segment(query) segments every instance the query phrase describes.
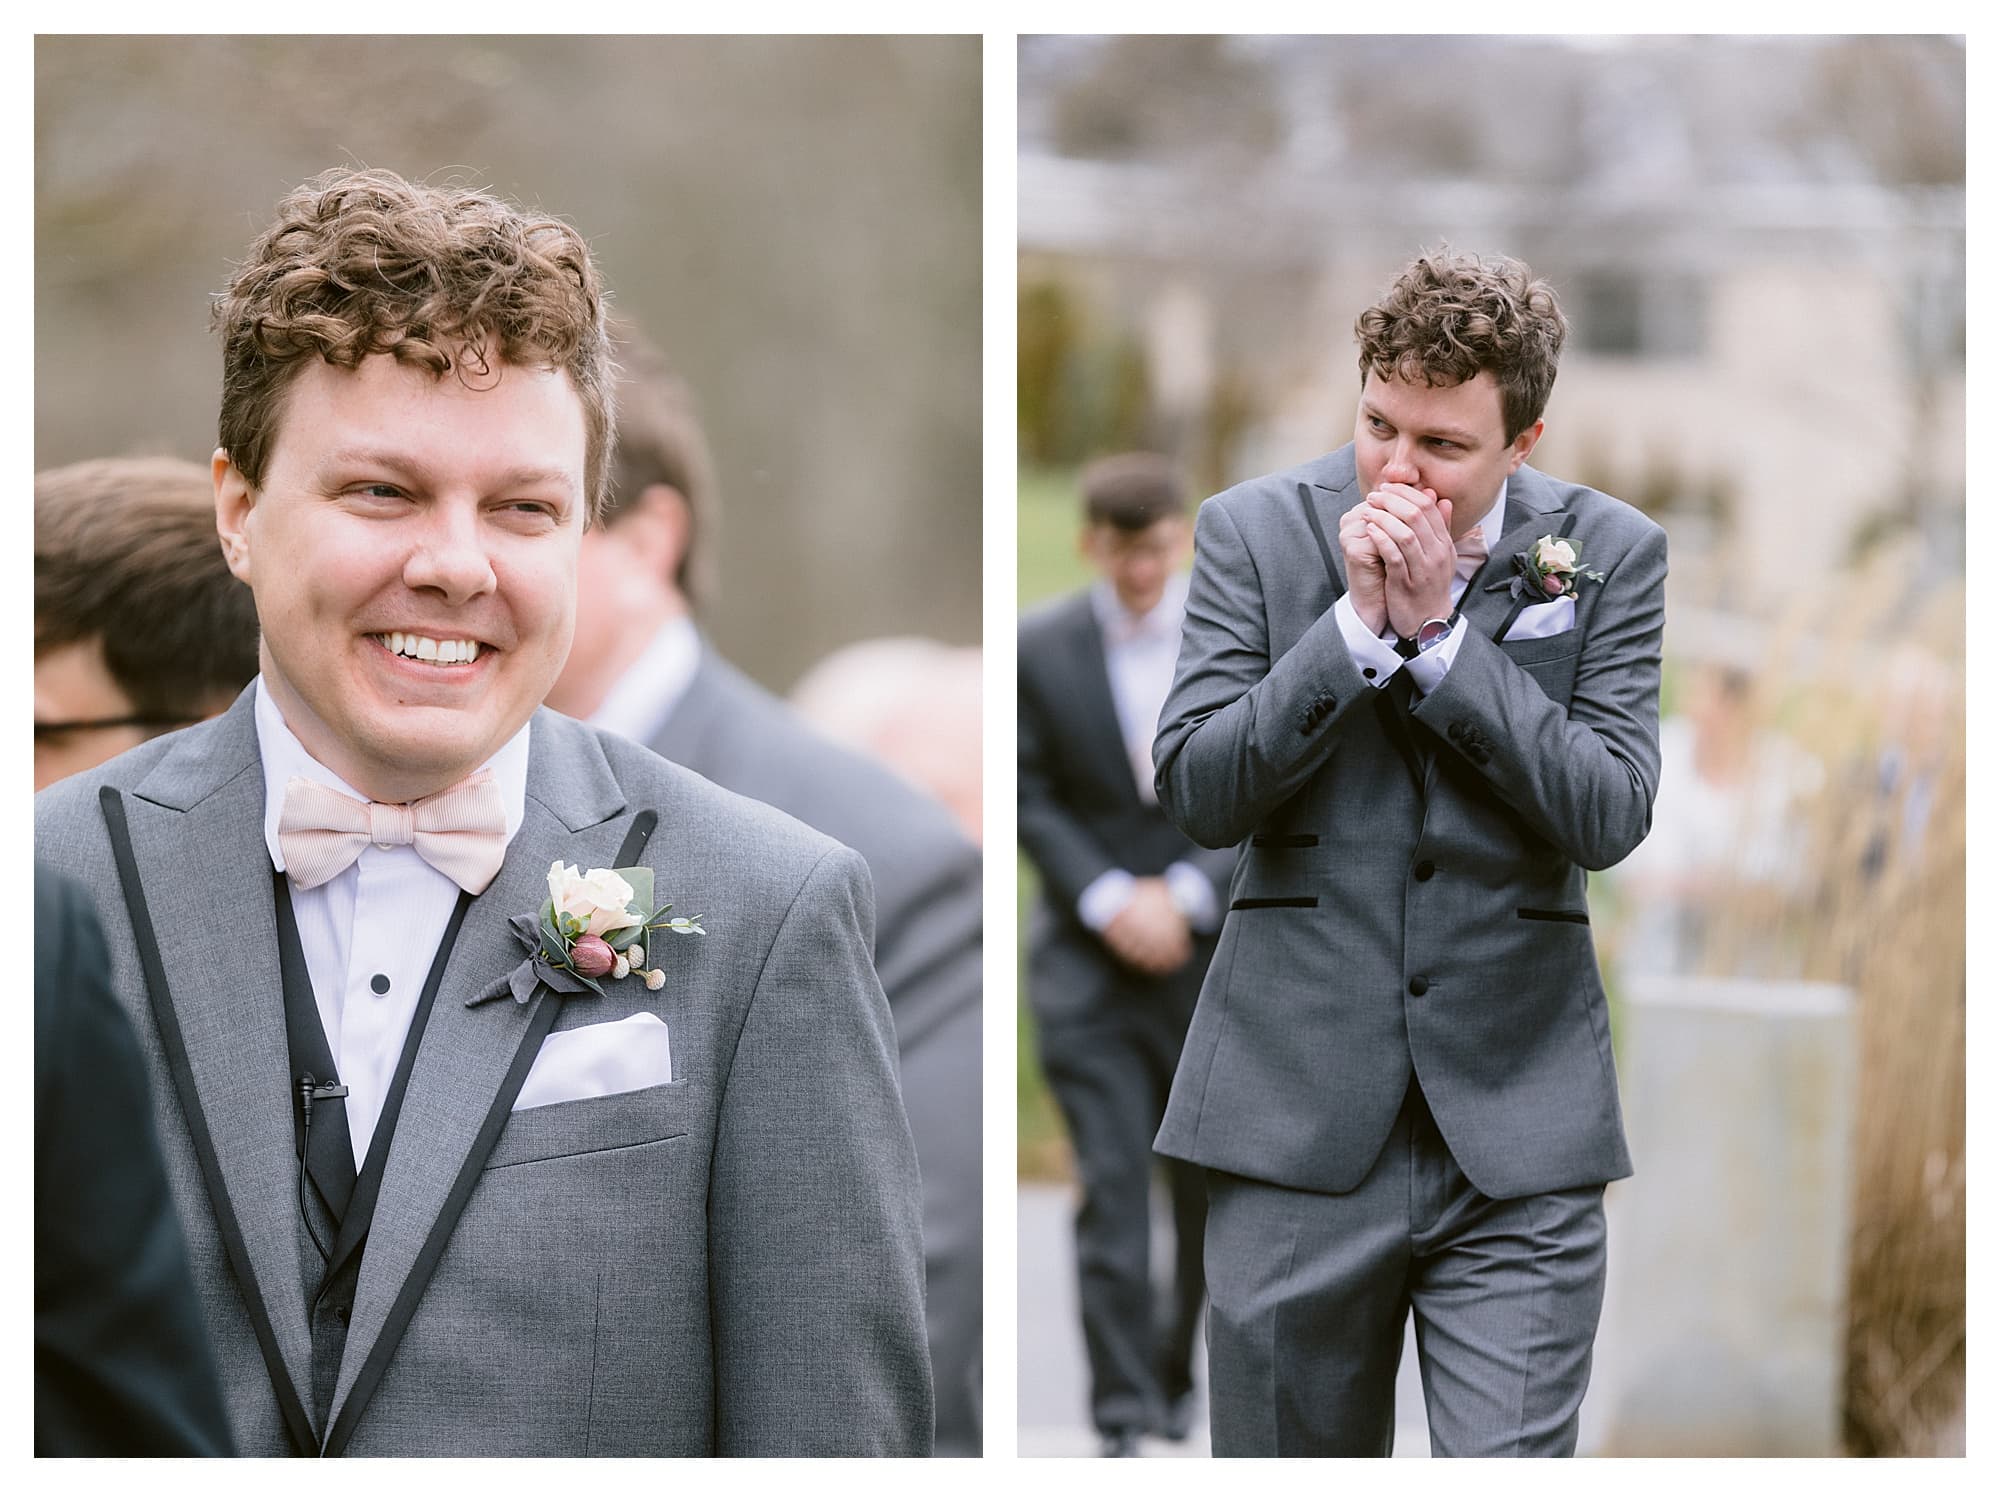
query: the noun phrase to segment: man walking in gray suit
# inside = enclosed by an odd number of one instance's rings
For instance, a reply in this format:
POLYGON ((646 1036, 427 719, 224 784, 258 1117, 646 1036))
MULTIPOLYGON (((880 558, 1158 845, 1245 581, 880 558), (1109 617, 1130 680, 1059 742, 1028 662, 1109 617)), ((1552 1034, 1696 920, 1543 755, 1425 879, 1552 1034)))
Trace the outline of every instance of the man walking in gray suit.
POLYGON ((622 325, 614 330, 619 373, 617 439, 605 511, 581 543, 578 644, 548 697, 549 705, 634 740, 727 789, 767 803, 858 851, 868 863, 876 896, 875 964, 895 1025, 902 1093, 916 1140, 923 1184, 927 1322, 936 1394, 936 1454, 973 1456, 981 1449, 981 860, 945 809, 883 768, 814 733, 788 706, 722 659, 694 621, 695 603, 710 597, 717 494, 712 459, 689 392, 654 345, 622 325))
POLYGON ((257 600, 261 673, 223 717, 144 745, 37 796, 37 847, 91 887, 108 942, 70 955, 104 960, 148 1061, 161 1144, 237 1447, 257 1455, 910 1454, 930 1448, 932 1395, 923 1337, 919 1188, 887 1008, 869 960, 874 898, 859 855, 627 742, 538 707, 572 643, 581 535, 603 502, 613 419, 602 283, 576 230, 465 187, 418 185, 386 172, 329 171, 287 196, 216 306, 225 352, 220 446, 212 459, 222 551, 257 600))
POLYGON ((1617 863, 1646 833, 1659 772, 1657 720, 1666 548, 1662 530, 1627 505, 1529 468, 1567 326, 1552 291, 1516 260, 1420 256, 1357 321, 1362 385, 1353 443, 1303 466, 1240 484, 1202 506, 1181 657, 1154 751, 1162 804, 1196 841, 1242 846, 1219 948, 1196 1010, 1156 1148, 1209 1169, 1208 1285, 1213 1444, 1219 1454, 1388 1454, 1405 1317, 1414 1315, 1433 1450, 1440 1455, 1570 1455, 1604 1288, 1604 1184, 1630 1173, 1585 894, 1585 872, 1617 863))
POLYGON ((1070 1133, 1082 1194, 1075 1226, 1081 1314, 1089 1366, 1091 1415, 1106 1455, 1134 1455, 1143 1431, 1183 1439, 1193 1410, 1191 1358, 1202 1302, 1203 1178, 1197 1168, 1172 1160, 1165 1165, 1174 1222, 1174 1287, 1157 1301, 1150 1264, 1153 1135, 1215 940, 1232 853, 1196 847, 1159 811, 1148 753, 1172 671, 1186 589, 1190 531, 1185 486, 1164 456, 1130 452, 1094 463, 1083 472, 1083 550, 1101 577, 1090 589, 1058 599, 1022 618, 1019 633, 1019 836, 1042 881, 1030 926, 1028 997, 1036 1018, 1038 1055, 1070 1133))

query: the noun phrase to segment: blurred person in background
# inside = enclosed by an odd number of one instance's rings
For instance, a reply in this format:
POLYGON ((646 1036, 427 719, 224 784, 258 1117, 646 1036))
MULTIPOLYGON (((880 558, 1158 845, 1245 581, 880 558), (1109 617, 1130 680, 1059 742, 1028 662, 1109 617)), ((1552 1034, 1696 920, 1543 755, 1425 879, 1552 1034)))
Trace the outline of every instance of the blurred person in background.
POLYGON ((171 458, 115 458, 82 462, 36 474, 34 528, 35 616, 34 706, 36 790, 100 763, 158 734, 225 710, 257 672, 257 625, 253 594, 229 570, 216 532, 212 480, 206 468, 171 458))
POLYGON ((982 1306, 980 1009, 982 925, 980 858, 944 809, 883 768, 823 739, 783 703, 723 659, 695 622, 694 610, 711 588, 718 497, 709 449, 688 390, 656 347, 629 326, 617 328, 618 435, 605 511, 581 542, 576 640, 547 704, 635 741, 724 787, 780 809, 862 853, 875 883, 875 964, 895 1021, 903 1098, 917 1143, 923 1183, 927 1319, 937 1403, 936 1454, 978 1455, 981 1443, 979 1374, 982 1306))
POLYGON ((973 843, 982 842, 982 661, 978 647, 954 647, 925 637, 870 639, 838 649, 819 661, 794 685, 787 701, 824 735, 881 762, 946 805, 973 843))
POLYGON ((1585 873, 1620 861, 1646 834, 1659 773, 1658 708, 1667 544, 1663 530, 1625 503, 1529 468, 1568 325, 1551 289, 1519 261, 1436 252, 1414 259, 1355 324, 1361 386, 1352 443, 1293 469, 1240 483, 1200 508, 1183 646, 1154 751, 1162 806, 1199 844, 1244 845, 1221 942, 1189 1031, 1157 1149, 1208 1168, 1209 1400, 1217 1455, 1387 1455, 1394 1444, 1394 1380, 1411 1311, 1435 1455, 1573 1455, 1605 1284, 1604 1184, 1630 1174, 1603 990, 1585 899, 1585 873))
POLYGON ((1185 1439, 1193 1407, 1191 1355, 1201 1316, 1205 1182, 1196 1166, 1165 1161, 1175 1239, 1172 1298, 1156 1302, 1151 1270, 1153 1139, 1221 920, 1234 851, 1200 849, 1163 815, 1154 792, 1150 748, 1174 667, 1186 598, 1191 531, 1184 483, 1164 456, 1130 452, 1095 462, 1082 472, 1082 552, 1101 578, 1087 589, 1046 603, 1021 619, 1018 638, 1018 835, 1042 882, 1030 925, 1028 991, 1042 1067, 1069 1131, 1083 1194, 1075 1222, 1080 1303, 1090 1374, 1090 1412, 1105 1455, 1133 1455, 1144 1432, 1185 1439))
POLYGON ((35 1216, 35 1454, 39 1456, 226 1456, 233 1452, 218 1381, 158 1141, 145 1065, 132 1029, 108 986, 102 926, 81 886, 38 860, 34 884, 35 1216))
MULTIPOLYGON (((1754 890, 1787 891, 1803 883, 1809 835, 1803 808, 1824 777, 1819 764, 1780 734, 1761 727, 1755 711, 1755 679, 1747 663, 1714 655, 1688 658, 1680 692, 1685 707, 1660 722, 1661 764, 1652 831, 1627 859, 1605 873, 1624 910, 1617 963, 1625 975, 1699 972, 1718 921, 1742 921, 1744 894, 1754 890)), ((1738 966, 1725 972, 1779 974, 1784 970, 1738 966)), ((1778 951, 1758 946, 1739 950, 1752 960, 1778 951)))

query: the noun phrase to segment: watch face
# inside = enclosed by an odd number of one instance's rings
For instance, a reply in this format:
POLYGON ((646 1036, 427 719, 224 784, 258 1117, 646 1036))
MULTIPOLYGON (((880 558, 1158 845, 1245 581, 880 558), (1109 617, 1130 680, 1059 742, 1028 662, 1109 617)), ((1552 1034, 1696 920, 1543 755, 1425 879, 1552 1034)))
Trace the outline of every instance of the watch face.
POLYGON ((1450 633, 1451 623, 1444 619, 1432 619, 1423 624, 1417 632, 1415 640, 1419 651, 1426 650, 1442 642, 1450 633))

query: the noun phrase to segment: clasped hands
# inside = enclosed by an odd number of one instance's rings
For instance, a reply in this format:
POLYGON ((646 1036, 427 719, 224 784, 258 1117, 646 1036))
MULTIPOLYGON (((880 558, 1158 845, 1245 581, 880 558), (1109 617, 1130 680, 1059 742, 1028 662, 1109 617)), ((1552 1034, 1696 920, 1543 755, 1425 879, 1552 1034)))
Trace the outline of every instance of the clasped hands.
POLYGON ((1188 919, 1173 898, 1164 877, 1138 877, 1131 898, 1103 929, 1102 938, 1115 956, 1132 967, 1150 975, 1163 976, 1179 969, 1191 957, 1192 945, 1188 919))
POLYGON ((1400 638, 1413 637, 1425 620, 1449 616, 1457 559, 1450 527, 1452 500, 1438 497, 1433 490, 1386 482, 1340 518, 1339 539, 1346 565, 1349 597, 1359 620, 1379 636, 1387 623, 1400 638))

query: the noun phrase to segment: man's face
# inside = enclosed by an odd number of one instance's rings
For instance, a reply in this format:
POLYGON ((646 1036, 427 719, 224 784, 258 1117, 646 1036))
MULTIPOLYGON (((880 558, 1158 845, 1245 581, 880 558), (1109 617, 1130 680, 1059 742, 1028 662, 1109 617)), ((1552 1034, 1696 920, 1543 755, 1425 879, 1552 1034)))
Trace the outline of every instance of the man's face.
POLYGON ((105 662, 101 638, 92 638, 39 652, 34 660, 35 787, 38 791, 52 783, 95 766, 141 743, 151 732, 138 725, 96 726, 89 722, 126 718, 135 711, 132 702, 114 679, 105 662))
POLYGON ((232 568, 254 591, 262 634, 261 667, 288 725, 317 759, 373 798, 399 802, 447 787, 487 760, 535 710, 565 660, 574 624, 578 543, 584 520, 584 415, 579 397, 560 372, 509 365, 474 389, 377 354, 352 371, 313 361, 288 388, 262 491, 252 494, 221 451, 216 456, 218 523, 232 568))
POLYGON ((1524 462, 1542 433, 1543 422, 1537 421, 1512 442, 1506 440, 1499 385, 1488 370, 1458 385, 1432 386, 1399 378, 1380 379, 1371 371, 1364 381, 1355 425, 1355 457, 1361 489, 1365 494, 1391 482, 1429 490, 1452 503, 1451 530, 1455 539, 1470 531, 1490 508, 1504 480, 1524 462))
POLYGON ((1170 516, 1137 531, 1126 531, 1108 523, 1092 523, 1084 530, 1082 552, 1099 574, 1111 582, 1121 606, 1137 615, 1148 612, 1160 602, 1168 578, 1191 558, 1191 527, 1183 516, 1170 516))

